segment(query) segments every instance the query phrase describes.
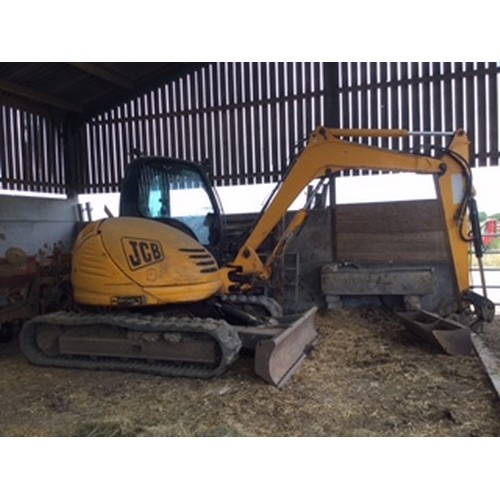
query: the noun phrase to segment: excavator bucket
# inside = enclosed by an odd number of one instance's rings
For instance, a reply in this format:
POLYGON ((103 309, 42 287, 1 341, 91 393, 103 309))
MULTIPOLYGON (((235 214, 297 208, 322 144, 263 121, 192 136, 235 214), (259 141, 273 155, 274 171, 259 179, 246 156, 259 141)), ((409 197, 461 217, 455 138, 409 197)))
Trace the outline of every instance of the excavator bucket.
POLYGON ((449 355, 469 355, 475 352, 478 356, 496 392, 500 397, 500 330, 497 324, 485 326, 485 331, 481 333, 474 332, 468 327, 457 322, 445 319, 427 311, 422 310, 411 312, 397 313, 397 315, 412 333, 440 348, 449 355))
POLYGON ((489 330, 482 333, 471 333, 471 339, 472 343, 489 377, 496 392, 500 397, 500 331, 495 331, 489 330))
POLYGON ((318 337, 313 321, 318 307, 313 307, 300 317, 288 322, 280 322, 277 326, 255 327, 238 327, 238 332, 242 338, 244 346, 253 343, 254 355, 254 368, 257 375, 279 388, 283 387, 290 379, 313 349, 318 337))
POLYGON ((453 355, 470 355, 473 351, 471 336, 472 330, 468 327, 455 321, 443 318, 436 314, 423 310, 418 311, 402 312, 395 313, 407 328, 407 329, 425 341, 441 349, 448 354, 453 355))

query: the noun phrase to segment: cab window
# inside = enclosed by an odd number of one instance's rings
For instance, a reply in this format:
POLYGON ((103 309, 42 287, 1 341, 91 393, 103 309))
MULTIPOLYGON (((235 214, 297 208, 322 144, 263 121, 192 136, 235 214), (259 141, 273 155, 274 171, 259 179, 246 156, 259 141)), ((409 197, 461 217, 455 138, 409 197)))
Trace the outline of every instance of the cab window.
POLYGON ((181 165, 162 164, 152 163, 144 166, 140 173, 138 181, 138 209, 142 216, 153 219, 165 219, 172 218, 184 223, 194 232, 201 244, 206 245, 211 244, 211 231, 215 218, 215 211, 203 179, 197 170, 181 165))

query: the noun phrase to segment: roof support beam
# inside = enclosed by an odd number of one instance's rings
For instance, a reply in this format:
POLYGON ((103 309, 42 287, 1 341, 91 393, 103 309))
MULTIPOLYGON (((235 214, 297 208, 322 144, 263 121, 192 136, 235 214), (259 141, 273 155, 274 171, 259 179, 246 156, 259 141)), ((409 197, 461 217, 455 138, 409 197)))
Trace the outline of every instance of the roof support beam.
POLYGON ((35 89, 14 83, 6 79, 0 78, 0 90, 2 90, 23 98, 49 105, 71 112, 82 113, 84 112, 83 108, 72 102, 63 99, 57 98, 49 94, 35 90, 35 89))
POLYGON ((125 78, 124 78, 117 74, 91 63, 79 62, 70 62, 68 64, 96 77, 109 83, 127 90, 133 90, 134 88, 132 82, 125 78))

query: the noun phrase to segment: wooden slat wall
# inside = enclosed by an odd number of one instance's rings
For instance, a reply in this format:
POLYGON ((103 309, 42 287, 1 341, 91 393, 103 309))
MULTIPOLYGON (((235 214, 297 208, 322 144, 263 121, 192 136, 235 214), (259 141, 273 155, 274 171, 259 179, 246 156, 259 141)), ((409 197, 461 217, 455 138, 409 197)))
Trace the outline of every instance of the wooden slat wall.
MULTIPOLYGON (((499 114, 498 99, 500 66, 494 62, 389 63, 379 62, 365 63, 340 63, 339 84, 339 105, 341 126, 345 128, 402 128, 415 131, 450 132, 460 128, 466 129, 471 139, 473 147, 473 166, 499 165, 499 114)), ((408 139, 377 139, 359 140, 380 146, 408 149, 433 154, 437 148, 445 147, 449 137, 427 135, 408 139)))
POLYGON ((337 252, 339 260, 361 263, 407 263, 422 264, 448 262, 448 248, 443 230, 444 224, 442 213, 436 200, 419 201, 341 205, 337 206, 337 252))
MULTIPOLYGON (((215 182, 220 185, 264 183, 277 180, 313 128, 322 123, 330 111, 325 109, 325 94, 338 96, 333 101, 341 127, 405 128, 415 131, 450 131, 464 127, 473 141, 473 166, 491 166, 499 164, 499 65, 495 62, 438 62, 400 63, 368 62, 338 63, 338 79, 329 89, 325 89, 324 65, 337 63, 277 62, 222 62, 205 66, 170 83, 94 118, 80 128, 74 144, 78 153, 67 166, 62 125, 46 116, 0 103, 0 189, 64 194, 67 189, 65 168, 71 168, 71 181, 79 192, 108 192, 117 190, 126 165, 137 154, 175 156, 200 162, 207 159, 211 162, 215 182)), ((420 136, 407 139, 373 139, 366 142, 380 146, 432 153, 446 145, 447 137, 420 136)))
POLYGON ((201 162, 208 159, 212 166, 214 182, 221 185, 264 183, 278 180, 297 148, 303 144, 311 130, 323 122, 323 63, 280 62, 276 63, 224 63, 208 65, 169 84, 95 118, 82 128, 80 142, 87 145, 82 163, 87 165, 86 171, 80 173, 78 188, 80 192, 106 192, 118 189, 126 164, 137 154, 170 156, 201 162))
POLYGON ((62 126, 55 123, 48 117, 0 104, 0 189, 58 194, 66 194, 66 186, 64 166, 64 147, 62 126))
MULTIPOLYGON (((324 63, 230 63, 226 62, 208 65, 169 84, 95 118, 82 131, 81 143, 87 143, 86 155, 80 162, 86 168, 80 174, 78 189, 82 192, 104 192, 117 190, 126 164, 137 154, 174 156, 200 162, 208 159, 212 166, 214 181, 220 185, 247 184, 276 181, 312 129, 325 121, 324 63)), ((499 160, 499 113, 498 104, 499 68, 496 63, 389 63, 372 62, 368 63, 339 63, 337 88, 327 90, 336 93, 340 126, 347 128, 404 128, 414 131, 451 131, 465 127, 473 142, 473 162, 474 166, 497 165, 499 160)), ((364 139, 368 144, 433 154, 438 148, 446 146, 447 136, 425 136, 406 139, 364 139)), ((366 175, 366 171, 353 173, 366 175)))

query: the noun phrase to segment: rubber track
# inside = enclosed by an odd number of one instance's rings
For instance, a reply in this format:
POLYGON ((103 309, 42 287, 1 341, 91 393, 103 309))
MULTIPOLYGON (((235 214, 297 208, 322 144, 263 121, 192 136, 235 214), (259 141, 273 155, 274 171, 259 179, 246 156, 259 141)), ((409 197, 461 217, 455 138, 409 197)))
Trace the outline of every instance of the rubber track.
POLYGON ((36 317, 24 324, 20 334, 20 342, 22 351, 31 362, 37 365, 84 369, 130 371, 165 376, 176 376, 195 378, 209 378, 218 376, 238 357, 238 353, 241 347, 241 341, 236 330, 223 320, 178 317, 172 318, 129 313, 98 314, 80 313, 60 311, 36 317), (38 347, 36 340, 36 330, 39 325, 52 325, 67 328, 74 326, 88 326, 91 332, 92 326, 101 325, 106 325, 125 328, 131 331, 196 334, 204 333, 213 337, 220 346, 221 354, 220 363, 215 367, 209 367, 194 363, 171 363, 167 361, 151 361, 143 359, 135 360, 105 357, 101 358, 89 358, 75 355, 54 357, 44 354, 38 347))
POLYGON ((269 316, 273 318, 278 318, 282 316, 283 312, 281 307, 277 301, 273 298, 261 295, 243 295, 231 294, 222 296, 222 301, 230 303, 234 305, 241 305, 260 306, 266 309, 269 316))

